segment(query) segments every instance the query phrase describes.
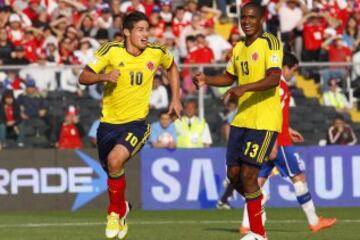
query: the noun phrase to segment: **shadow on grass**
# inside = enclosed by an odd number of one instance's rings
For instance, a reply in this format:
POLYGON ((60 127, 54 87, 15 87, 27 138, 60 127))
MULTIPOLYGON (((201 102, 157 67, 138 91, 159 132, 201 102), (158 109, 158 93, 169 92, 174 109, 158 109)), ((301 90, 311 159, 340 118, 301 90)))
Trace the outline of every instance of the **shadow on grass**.
POLYGON ((212 228, 206 228, 206 231, 210 231, 223 232, 234 233, 238 233, 238 229, 234 228, 227 228, 216 227, 212 228))

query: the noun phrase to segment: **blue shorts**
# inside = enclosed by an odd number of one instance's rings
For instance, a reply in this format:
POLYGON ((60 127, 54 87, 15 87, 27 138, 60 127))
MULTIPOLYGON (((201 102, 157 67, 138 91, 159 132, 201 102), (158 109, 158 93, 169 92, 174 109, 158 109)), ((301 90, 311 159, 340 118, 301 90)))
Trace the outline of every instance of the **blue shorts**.
POLYGON ((266 162, 275 142, 277 136, 277 132, 275 132, 264 130, 258 130, 252 129, 242 128, 231 126, 228 144, 226 158, 226 162, 227 166, 239 166, 244 163, 255 166, 260 167, 266 162))
POLYGON ((302 173, 304 169, 304 163, 302 159, 300 158, 299 154, 295 152, 293 147, 289 146, 284 147, 280 146, 279 148, 278 146, 278 151, 277 158, 273 160, 266 162, 261 168, 259 172, 259 177, 262 177, 267 178, 271 173, 274 167, 276 167, 280 173, 282 177, 293 177, 302 173))
POLYGON ((120 144, 124 146, 129 150, 130 156, 134 156, 143 146, 150 135, 151 131, 150 124, 146 124, 145 121, 135 121, 128 123, 124 124, 120 124, 100 123, 97 133, 97 145, 99 157, 102 166, 106 172, 108 172, 107 161, 108 155, 115 146, 115 145, 120 144))

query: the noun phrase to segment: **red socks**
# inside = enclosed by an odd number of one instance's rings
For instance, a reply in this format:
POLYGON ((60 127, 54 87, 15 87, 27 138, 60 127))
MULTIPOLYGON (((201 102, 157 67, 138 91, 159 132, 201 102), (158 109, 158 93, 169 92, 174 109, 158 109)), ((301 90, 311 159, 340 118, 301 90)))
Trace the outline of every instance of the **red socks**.
POLYGON ((125 196, 126 182, 125 175, 120 176, 122 177, 116 178, 108 178, 107 185, 108 183, 108 191, 110 203, 108 209, 108 213, 109 215, 112 211, 120 215, 120 217, 124 216, 124 215, 126 211, 125 196))
POLYGON ((247 207, 251 231, 262 236, 265 236, 265 230, 262 221, 262 206, 261 202, 263 197, 262 194, 261 195, 256 197, 257 198, 246 198, 247 207))

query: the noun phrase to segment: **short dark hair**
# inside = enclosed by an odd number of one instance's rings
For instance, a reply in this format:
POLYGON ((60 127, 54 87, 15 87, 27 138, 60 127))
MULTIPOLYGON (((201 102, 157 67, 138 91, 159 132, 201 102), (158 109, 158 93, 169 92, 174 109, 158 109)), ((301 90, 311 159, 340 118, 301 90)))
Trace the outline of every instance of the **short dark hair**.
POLYGON ((164 109, 160 111, 159 112, 159 116, 158 114, 159 118, 163 115, 168 115, 168 110, 164 109))
POLYGON ((191 35, 190 35, 188 36, 187 36, 185 40, 186 40, 186 43, 188 41, 193 42, 197 41, 196 40, 195 36, 191 35))
POLYGON ((138 11, 134 11, 124 17, 123 22, 123 29, 125 29, 132 30, 137 22, 144 21, 148 22, 149 24, 149 20, 147 17, 144 13, 138 11))
POLYGON ((246 8, 247 7, 255 8, 261 17, 264 16, 265 11, 264 7, 260 5, 261 4, 256 1, 251 1, 246 3, 241 7, 241 11, 242 13, 242 9, 246 8))
POLYGON ((205 35, 201 33, 200 33, 196 35, 195 38, 196 39, 201 38, 205 39, 205 35))
POLYGON ((345 119, 344 115, 338 113, 338 114, 335 115, 334 120, 335 121, 336 120, 340 120, 345 121, 345 119))
POLYGON ((295 55, 289 52, 284 52, 283 60, 282 64, 283 66, 287 66, 290 69, 294 67, 294 66, 299 64, 299 61, 295 55))
POLYGON ((191 98, 186 100, 185 99, 184 105, 193 104, 197 107, 198 107, 198 103, 197 99, 191 98))

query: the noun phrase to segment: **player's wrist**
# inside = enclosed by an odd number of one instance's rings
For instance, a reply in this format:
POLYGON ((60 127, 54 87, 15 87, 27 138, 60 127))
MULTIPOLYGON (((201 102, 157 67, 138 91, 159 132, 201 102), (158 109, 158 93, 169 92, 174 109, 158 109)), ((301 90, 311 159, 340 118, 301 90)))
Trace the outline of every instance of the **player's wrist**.
POLYGON ((107 80, 107 74, 97 74, 96 77, 96 82, 106 82, 107 80))

